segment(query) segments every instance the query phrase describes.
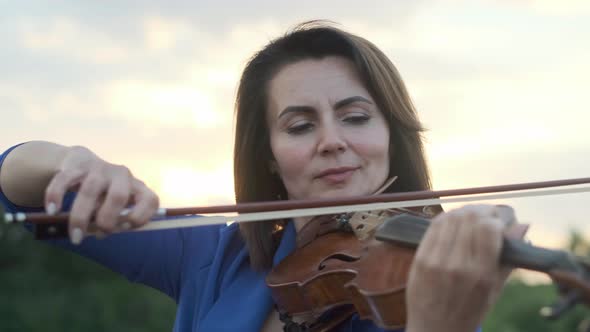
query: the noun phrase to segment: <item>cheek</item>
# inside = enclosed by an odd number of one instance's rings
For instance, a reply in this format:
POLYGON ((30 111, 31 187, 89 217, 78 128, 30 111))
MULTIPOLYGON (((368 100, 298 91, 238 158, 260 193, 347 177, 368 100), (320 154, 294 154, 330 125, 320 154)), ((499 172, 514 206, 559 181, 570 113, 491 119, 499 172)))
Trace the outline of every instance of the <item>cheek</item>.
POLYGON ((389 153, 388 144, 379 145, 371 144, 367 144, 359 147, 359 151, 362 155, 363 159, 370 164, 370 169, 374 171, 384 169, 388 172, 389 170, 389 153))
POLYGON ((296 144, 278 141, 272 144, 273 153, 282 177, 284 182, 288 182, 295 181, 297 177, 298 177, 305 173, 305 168, 309 163, 309 149, 305 148, 305 144, 296 144))
POLYGON ((378 165, 372 165, 374 166, 388 166, 389 158, 389 136, 387 131, 381 130, 375 131, 359 137, 355 145, 357 151, 363 158, 373 163, 378 162, 378 165), (385 163, 385 165, 380 164, 385 163))

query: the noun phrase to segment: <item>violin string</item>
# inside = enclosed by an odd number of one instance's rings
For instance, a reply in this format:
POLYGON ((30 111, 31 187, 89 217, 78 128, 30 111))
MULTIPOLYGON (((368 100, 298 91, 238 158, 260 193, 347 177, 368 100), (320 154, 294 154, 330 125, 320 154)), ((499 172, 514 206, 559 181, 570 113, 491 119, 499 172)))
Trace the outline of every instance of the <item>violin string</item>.
MULTIPOLYGON (((414 214, 415 212, 408 209, 396 208, 392 208, 394 209, 387 209, 381 210, 378 212, 385 211, 392 213, 392 215, 403 214, 405 213, 410 214, 417 216, 421 216, 423 215, 414 214)), ((363 213, 363 215, 379 218, 383 215, 380 213, 376 213, 373 211, 368 211, 363 213)))
POLYGON ((501 199, 529 197, 537 197, 554 195, 590 192, 590 187, 572 188, 540 190, 532 192, 511 192, 505 193, 487 194, 465 197, 455 197, 432 199, 413 200, 401 202, 387 202, 328 207, 263 212, 226 216, 196 216, 184 218, 173 219, 157 222, 151 222, 139 228, 128 230, 134 232, 199 226, 221 224, 232 222, 248 222, 283 219, 313 216, 377 210, 396 209, 421 206, 437 205, 451 203, 459 203, 501 199))
POLYGON ((406 213, 414 216, 425 217, 429 217, 425 214, 420 212, 414 211, 410 209, 402 207, 398 208, 394 208, 393 210, 403 213, 406 213))

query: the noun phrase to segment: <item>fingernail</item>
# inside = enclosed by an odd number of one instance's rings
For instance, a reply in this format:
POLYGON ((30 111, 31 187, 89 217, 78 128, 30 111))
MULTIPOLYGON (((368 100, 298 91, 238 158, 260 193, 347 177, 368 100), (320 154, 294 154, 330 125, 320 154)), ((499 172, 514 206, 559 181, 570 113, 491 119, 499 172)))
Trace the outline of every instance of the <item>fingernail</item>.
POLYGON ((54 202, 50 202, 47 206, 46 209, 46 213, 50 215, 55 215, 57 211, 57 208, 55 203, 54 202))
POLYGON ((71 233, 70 236, 70 237, 72 244, 77 245, 79 245, 82 241, 83 237, 83 233, 81 229, 79 228, 74 228, 71 233))
POLYGON ((127 230, 131 229, 131 224, 128 222, 123 222, 120 226, 121 229, 123 230, 127 230))

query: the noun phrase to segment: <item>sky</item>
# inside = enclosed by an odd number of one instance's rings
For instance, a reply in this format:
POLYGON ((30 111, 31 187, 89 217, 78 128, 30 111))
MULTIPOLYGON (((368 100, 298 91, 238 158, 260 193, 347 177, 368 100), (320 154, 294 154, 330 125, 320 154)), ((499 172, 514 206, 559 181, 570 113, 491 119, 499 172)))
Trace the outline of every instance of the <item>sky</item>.
MULTIPOLYGON (((387 54, 399 70, 428 132, 424 135, 435 190, 590 176, 590 102, 587 97, 590 73, 590 1, 563 1, 355 1, 343 0, 282 2, 274 1, 126 1, 114 2, 82 1, 0 1, 0 151, 22 141, 45 140, 67 145, 85 145, 110 162, 126 165, 160 195, 163 207, 233 203, 232 153, 234 128, 233 105, 239 75, 251 54, 298 23, 314 19, 327 19, 372 41, 387 54)), ((563 246, 572 228, 590 236, 587 220, 590 210, 590 193, 573 195, 494 201, 514 206, 520 221, 532 224, 528 235, 534 244, 549 247, 563 246)))

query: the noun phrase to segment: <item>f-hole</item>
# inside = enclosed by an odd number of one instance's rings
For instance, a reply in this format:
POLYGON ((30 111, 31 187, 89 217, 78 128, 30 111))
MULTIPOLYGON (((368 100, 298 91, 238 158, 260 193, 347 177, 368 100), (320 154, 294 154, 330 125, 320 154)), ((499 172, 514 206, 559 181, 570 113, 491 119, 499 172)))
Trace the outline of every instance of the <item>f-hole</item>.
POLYGON ((340 253, 336 253, 327 257, 319 263, 318 270, 323 270, 326 266, 326 262, 330 260, 337 260, 345 262, 354 262, 359 260, 361 258, 340 253))

